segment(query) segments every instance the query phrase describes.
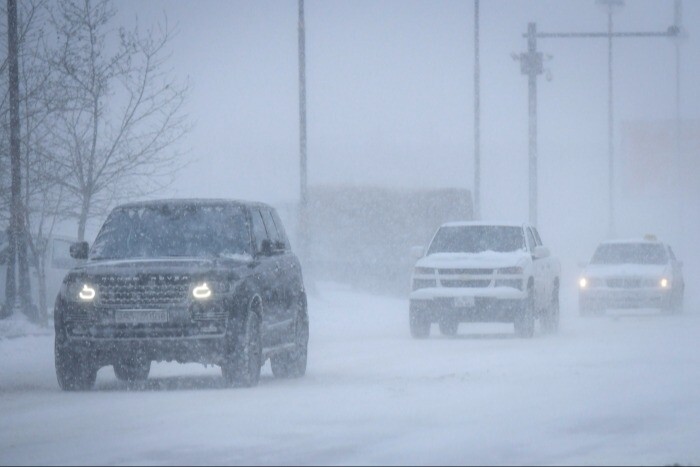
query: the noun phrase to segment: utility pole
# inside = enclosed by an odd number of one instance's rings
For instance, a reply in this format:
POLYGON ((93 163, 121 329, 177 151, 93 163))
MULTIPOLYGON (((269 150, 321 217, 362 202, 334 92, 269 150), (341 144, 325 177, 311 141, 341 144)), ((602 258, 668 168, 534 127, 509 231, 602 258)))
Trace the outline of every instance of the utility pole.
MULTIPOLYGON (((529 155, 530 165, 529 169, 530 191, 529 197, 530 205, 530 222, 536 226, 537 218, 537 111, 536 76, 543 73, 542 54, 537 51, 536 38, 608 38, 608 170, 609 205, 608 220, 608 234, 613 235, 615 226, 614 221, 614 134, 612 80, 612 38, 665 37, 676 37, 680 34, 677 26, 671 26, 666 31, 658 32, 613 32, 611 11, 613 7, 623 5, 623 0, 600 0, 599 3, 609 5, 608 32, 578 33, 537 33, 535 23, 529 23, 527 32, 524 36, 528 43, 528 52, 517 55, 513 54, 513 58, 520 61, 522 73, 528 76, 529 123, 529 155)), ((677 95, 677 106, 681 101, 677 95)), ((679 73, 677 70, 677 81, 679 73)))
POLYGON ((475 38, 475 55, 474 78, 474 110, 475 114, 474 123, 474 142, 475 146, 474 153, 474 218, 478 220, 481 219, 481 175, 480 146, 480 70, 479 17, 479 0, 475 0, 474 4, 475 38))
POLYGON ((624 0, 596 0, 596 3, 603 6, 607 9, 608 21, 608 194, 609 192, 608 200, 609 204, 608 209, 608 236, 611 237, 615 235, 615 206, 614 183, 614 137, 613 96, 613 15, 614 9, 624 6, 624 0))
POLYGON ((533 225, 537 225, 538 215, 537 210, 538 184, 537 151, 537 76, 543 73, 543 57, 542 53, 537 51, 537 38, 536 23, 528 23, 528 31, 526 35, 528 46, 528 52, 513 57, 520 61, 521 69, 521 73, 528 76, 528 116, 529 138, 528 137, 529 181, 529 222, 533 225))
POLYGON ((685 223, 684 208, 684 203, 682 196, 684 185, 683 162, 681 142, 682 138, 681 88, 681 82, 680 78, 681 68, 681 60, 680 45, 687 36, 683 28, 682 15, 682 5, 681 0, 675 0, 674 7, 674 26, 677 30, 677 34, 674 38, 675 54, 675 143, 674 172, 677 188, 680 194, 679 198, 678 207, 679 225, 682 231, 685 223))

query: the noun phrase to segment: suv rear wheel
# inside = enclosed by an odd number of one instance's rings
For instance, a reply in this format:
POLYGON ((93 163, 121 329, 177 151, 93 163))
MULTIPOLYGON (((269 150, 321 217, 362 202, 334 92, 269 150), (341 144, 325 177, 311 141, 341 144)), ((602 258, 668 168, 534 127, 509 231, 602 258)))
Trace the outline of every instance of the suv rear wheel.
POLYGON ((230 384, 237 387, 251 387, 257 385, 259 381, 262 363, 262 348, 260 315, 258 301, 253 301, 246 314, 243 322, 237 325, 231 325, 227 333, 227 348, 221 368, 224 379, 230 384))
POLYGON ((120 381, 131 382, 145 381, 150 373, 151 361, 142 357, 133 356, 114 363, 113 367, 115 375, 120 381))
POLYGON ((309 323, 306 308, 303 299, 300 299, 295 319, 294 334, 292 341, 294 344, 294 349, 290 351, 271 356, 270 360, 272 373, 277 378, 298 378, 305 374, 307 363, 309 331, 309 323))

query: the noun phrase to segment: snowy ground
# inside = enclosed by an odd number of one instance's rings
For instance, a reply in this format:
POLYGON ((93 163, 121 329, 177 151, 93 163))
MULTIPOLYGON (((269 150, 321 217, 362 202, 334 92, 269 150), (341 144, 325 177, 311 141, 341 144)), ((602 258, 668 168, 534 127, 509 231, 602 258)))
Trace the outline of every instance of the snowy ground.
POLYGON ((52 334, 0 339, 0 464, 586 464, 700 464, 700 313, 688 306, 684 316, 670 317, 649 313, 582 320, 577 317, 573 291, 563 295, 562 328, 559 334, 523 340, 512 337, 512 325, 462 325, 458 338, 442 339, 434 328, 431 340, 417 341, 409 338, 406 300, 369 296, 338 285, 321 283, 310 300, 311 336, 308 374, 301 380, 276 381, 266 365, 260 385, 252 389, 226 389, 216 366, 156 364, 146 385, 129 388, 116 380, 110 368, 101 369, 94 392, 63 393, 58 390, 53 367, 52 334))

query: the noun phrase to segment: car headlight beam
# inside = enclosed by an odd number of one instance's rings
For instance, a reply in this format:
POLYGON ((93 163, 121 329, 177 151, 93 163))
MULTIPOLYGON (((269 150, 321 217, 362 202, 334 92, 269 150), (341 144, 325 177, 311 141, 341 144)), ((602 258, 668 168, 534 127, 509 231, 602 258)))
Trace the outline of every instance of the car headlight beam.
POLYGON ((581 289, 584 289, 588 287, 589 283, 588 284, 588 279, 584 277, 581 277, 579 281, 579 285, 581 289))
POLYGON ((212 293, 211 289, 206 282, 196 286, 192 290, 192 294, 194 298, 202 300, 211 297, 212 293))
POLYGON ((78 294, 78 297, 83 301, 88 302, 92 301, 95 297, 96 296, 96 292, 95 288, 88 284, 83 284, 82 288, 78 294))
POLYGON ((659 281, 659 285, 663 288, 668 288, 670 284, 669 280, 667 278, 663 278, 659 281))

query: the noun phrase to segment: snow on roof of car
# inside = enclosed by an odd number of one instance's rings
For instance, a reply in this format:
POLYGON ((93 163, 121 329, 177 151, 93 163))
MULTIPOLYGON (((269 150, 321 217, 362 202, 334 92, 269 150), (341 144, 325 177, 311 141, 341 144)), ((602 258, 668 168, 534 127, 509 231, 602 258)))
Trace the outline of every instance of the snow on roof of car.
POLYGON ((643 237, 635 237, 637 238, 614 239, 606 240, 601 242, 601 244, 607 244, 605 245, 614 244, 636 244, 634 243, 641 244, 641 243, 648 244, 660 244, 664 243, 655 238, 653 239, 643 237))
POLYGON ((494 221, 455 221, 442 224, 441 228, 442 227, 454 227, 477 226, 487 226, 510 227, 517 227, 519 228, 523 226, 523 223, 506 222, 494 221))

